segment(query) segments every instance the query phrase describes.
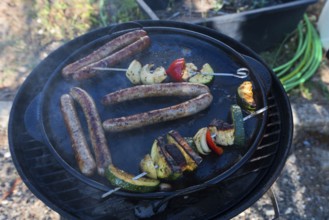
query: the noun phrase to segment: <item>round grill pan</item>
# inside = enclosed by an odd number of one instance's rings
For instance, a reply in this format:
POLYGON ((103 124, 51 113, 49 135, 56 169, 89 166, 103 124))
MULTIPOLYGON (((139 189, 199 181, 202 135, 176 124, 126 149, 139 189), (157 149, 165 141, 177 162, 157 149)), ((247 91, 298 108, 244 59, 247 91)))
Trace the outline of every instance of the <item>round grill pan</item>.
MULTIPOLYGON (((105 107, 100 104, 101 97, 108 93, 131 86, 124 73, 110 72, 100 72, 98 76, 92 79, 79 82, 65 81, 60 74, 61 69, 70 62, 86 55, 116 36, 132 30, 128 29, 99 38, 80 49, 73 54, 54 71, 43 90, 40 105, 41 126, 45 140, 56 158, 60 161, 63 166, 75 176, 94 187, 105 191, 113 188, 106 179, 97 175, 86 177, 79 172, 71 147, 70 140, 62 118, 59 106, 59 99, 61 95, 68 92, 71 87, 78 86, 86 90, 94 99, 102 120, 168 106, 178 103, 187 99, 175 98, 153 99, 141 100, 105 107)), ((178 28, 144 27, 151 39, 151 47, 143 52, 120 63, 118 67, 126 68, 133 59, 138 59, 142 64, 151 63, 157 65, 168 66, 172 60, 184 56, 188 62, 194 62, 198 67, 207 62, 213 67, 216 72, 234 72, 241 67, 246 67, 251 70, 248 80, 253 80, 258 108, 266 106, 266 93, 263 83, 251 64, 241 55, 228 46, 219 41, 199 33, 178 28)), ((114 164, 123 170, 137 175, 139 171, 139 163, 145 154, 149 153, 153 142, 155 138, 166 133, 173 128, 178 131, 184 136, 193 136, 199 128, 207 126, 215 118, 231 122, 229 110, 231 105, 236 103, 235 93, 238 86, 243 80, 234 78, 216 77, 209 87, 214 98, 213 102, 209 108, 193 116, 126 132, 106 134, 114 164)), ((244 148, 239 149, 235 148, 227 149, 221 157, 212 154, 206 156, 196 171, 183 177, 180 181, 175 182, 174 192, 159 192, 139 194, 121 191, 116 193, 120 195, 147 198, 155 198, 183 194, 199 190, 221 181, 242 166, 250 157, 255 150, 262 137, 268 114, 264 113, 245 122, 248 145, 244 148)), ((84 128, 87 128, 82 111, 78 110, 79 116, 84 128)), ((85 135, 89 131, 85 130, 85 135)))

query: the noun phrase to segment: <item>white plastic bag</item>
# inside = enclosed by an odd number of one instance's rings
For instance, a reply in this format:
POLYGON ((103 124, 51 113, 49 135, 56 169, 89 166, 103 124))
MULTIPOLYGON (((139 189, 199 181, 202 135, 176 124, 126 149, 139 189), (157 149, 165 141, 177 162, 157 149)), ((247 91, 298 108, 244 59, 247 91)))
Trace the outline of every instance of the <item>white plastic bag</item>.
POLYGON ((319 17, 318 24, 318 28, 320 35, 321 41, 324 49, 327 51, 329 50, 329 1, 327 0, 325 4, 319 17))

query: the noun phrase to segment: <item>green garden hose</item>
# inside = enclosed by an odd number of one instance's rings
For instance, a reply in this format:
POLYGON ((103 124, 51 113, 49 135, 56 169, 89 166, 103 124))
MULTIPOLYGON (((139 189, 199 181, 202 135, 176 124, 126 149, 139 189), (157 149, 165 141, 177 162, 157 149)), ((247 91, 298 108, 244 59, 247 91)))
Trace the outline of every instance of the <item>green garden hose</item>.
POLYGON ((321 62, 322 58, 322 48, 320 39, 317 32, 315 28, 311 23, 306 15, 304 15, 304 21, 299 24, 297 29, 298 31, 298 45, 295 53, 292 59, 285 63, 277 67, 273 68, 273 70, 278 77, 282 83, 286 91, 289 91, 298 85, 302 84, 312 76, 317 70, 321 62))

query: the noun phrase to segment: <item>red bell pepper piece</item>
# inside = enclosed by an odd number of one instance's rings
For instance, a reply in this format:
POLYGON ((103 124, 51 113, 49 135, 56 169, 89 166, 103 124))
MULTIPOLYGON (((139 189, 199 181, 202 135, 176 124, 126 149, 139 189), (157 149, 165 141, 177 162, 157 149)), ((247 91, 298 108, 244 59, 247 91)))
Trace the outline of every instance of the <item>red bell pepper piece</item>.
POLYGON ((167 75, 169 75, 174 81, 178 81, 179 82, 183 81, 182 76, 183 78, 183 71, 186 67, 185 64, 185 60, 184 58, 180 58, 175 60, 170 64, 170 65, 166 71, 167 75))
POLYGON ((209 130, 209 128, 206 133, 206 140, 208 145, 213 151, 219 155, 222 155, 224 151, 222 147, 217 146, 213 139, 212 140, 211 134, 209 130))

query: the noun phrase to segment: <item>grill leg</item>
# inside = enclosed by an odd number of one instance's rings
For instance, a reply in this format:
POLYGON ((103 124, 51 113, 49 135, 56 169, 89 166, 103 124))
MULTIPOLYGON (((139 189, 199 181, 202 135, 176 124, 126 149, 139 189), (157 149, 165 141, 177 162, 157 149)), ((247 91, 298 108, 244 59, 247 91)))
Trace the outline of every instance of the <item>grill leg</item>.
POLYGON ((267 194, 271 200, 274 211, 274 219, 276 220, 278 220, 285 219, 281 217, 280 214, 279 206, 275 195, 271 187, 267 192, 267 194))

